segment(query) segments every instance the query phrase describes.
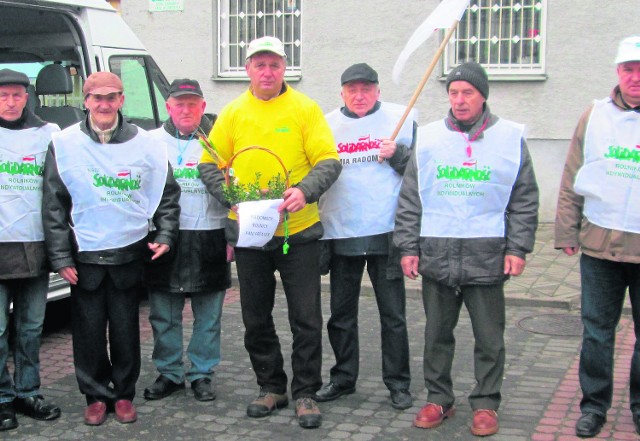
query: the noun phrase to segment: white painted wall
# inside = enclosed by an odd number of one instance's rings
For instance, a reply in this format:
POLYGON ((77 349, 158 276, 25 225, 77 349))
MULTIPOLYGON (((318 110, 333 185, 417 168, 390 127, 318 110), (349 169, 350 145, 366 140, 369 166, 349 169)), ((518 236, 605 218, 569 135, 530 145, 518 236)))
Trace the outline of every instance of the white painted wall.
MULTIPOLYGON (((526 124, 530 147, 541 191, 540 221, 553 221, 559 180, 569 140, 579 117, 593 99, 607 96, 616 82, 613 60, 618 42, 627 35, 640 34, 640 6, 637 0, 548 0, 546 65, 547 80, 525 82, 491 81, 488 101, 493 111, 500 116, 526 124)), ((435 35, 415 53, 412 62, 404 69, 401 85, 391 81, 391 71, 399 52, 415 29, 437 5, 438 0, 405 0, 398 2, 383 0, 304 0, 302 79, 291 85, 315 99, 326 112, 340 105, 339 78, 345 68, 356 62, 367 62, 379 72, 383 100, 407 104, 439 44, 435 35)), ((215 113, 247 87, 246 81, 216 81, 216 0, 184 0, 184 11, 148 13, 148 0, 124 0, 121 4, 123 18, 134 30, 155 58, 169 80, 180 77, 192 77, 200 82, 208 102, 207 111, 215 113)), ((416 103, 420 125, 442 117, 449 108, 439 66, 416 103)))

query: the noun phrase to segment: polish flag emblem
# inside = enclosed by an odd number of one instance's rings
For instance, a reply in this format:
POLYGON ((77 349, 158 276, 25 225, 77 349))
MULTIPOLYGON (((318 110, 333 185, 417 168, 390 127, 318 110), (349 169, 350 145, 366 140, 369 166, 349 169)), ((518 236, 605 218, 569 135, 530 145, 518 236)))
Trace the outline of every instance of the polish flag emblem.
POLYGON ((472 167, 477 165, 477 160, 470 160, 463 162, 463 164, 462 165, 466 167, 472 167))
POLYGON ((122 178, 126 178, 131 176, 131 171, 129 170, 122 170, 117 173, 117 177, 122 178))
POLYGON ((22 162, 30 162, 35 163, 36 161, 36 157, 34 155, 30 155, 28 156, 24 156, 22 160, 24 161, 22 162))

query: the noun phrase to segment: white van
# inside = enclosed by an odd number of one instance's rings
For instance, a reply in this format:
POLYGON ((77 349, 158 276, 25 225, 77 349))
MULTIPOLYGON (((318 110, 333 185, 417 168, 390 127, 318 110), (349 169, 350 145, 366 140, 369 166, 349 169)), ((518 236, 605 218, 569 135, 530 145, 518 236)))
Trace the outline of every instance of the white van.
MULTIPOLYGON (((84 79, 93 72, 108 70, 120 76, 124 85, 126 98, 123 110, 124 118, 145 129, 158 128, 167 117, 165 105, 169 84, 155 62, 134 33, 111 5, 104 0, 0 0, 0 69, 9 68, 26 73, 31 78, 29 105, 35 113, 45 120, 53 122, 64 128, 84 118, 82 90, 84 79)), ((68 296, 68 289, 57 275, 52 275, 50 287, 50 300, 68 296)))
POLYGON ((120 76, 124 85, 126 97, 123 113, 130 121, 143 128, 148 129, 159 127, 166 118, 165 100, 169 86, 167 80, 141 42, 116 11, 104 0, 0 0, 0 68, 6 67, 24 72, 32 79, 36 98, 31 103, 37 114, 60 119, 63 127, 69 125, 69 121, 78 118, 82 109, 82 81, 92 72, 108 70, 120 76))

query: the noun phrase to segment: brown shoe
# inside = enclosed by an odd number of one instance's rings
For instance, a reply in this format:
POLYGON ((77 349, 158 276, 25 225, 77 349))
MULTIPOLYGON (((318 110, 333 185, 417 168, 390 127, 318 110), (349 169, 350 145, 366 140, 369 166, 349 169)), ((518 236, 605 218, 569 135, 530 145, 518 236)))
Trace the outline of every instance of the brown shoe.
POLYGON ((128 423, 134 423, 137 419, 137 414, 136 410, 134 406, 130 400, 123 399, 116 401, 115 406, 116 420, 121 423, 125 424, 128 423))
POLYGON ((249 417, 256 418, 264 417, 270 415, 274 410, 286 407, 288 404, 288 399, 287 394, 278 394, 261 390, 257 398, 251 402, 247 408, 247 414, 249 417))
POLYGON ((322 416, 316 402, 312 398, 306 397, 297 399, 296 404, 296 416, 297 416, 299 425, 304 428, 316 428, 320 426, 322 421, 322 416))
POLYGON ((84 423, 87 425, 97 426, 102 424, 106 419, 107 412, 107 408, 106 403, 98 401, 87 406, 84 411, 84 423))
POLYGON ((495 410, 487 409, 479 409, 474 411, 471 429, 472 434, 476 436, 489 436, 497 433, 499 429, 498 418, 497 412, 495 410))
POLYGON ((444 420, 455 415, 456 410, 454 406, 446 407, 441 406, 434 403, 427 403, 417 414, 414 420, 414 426, 427 429, 434 428, 442 424, 444 420))

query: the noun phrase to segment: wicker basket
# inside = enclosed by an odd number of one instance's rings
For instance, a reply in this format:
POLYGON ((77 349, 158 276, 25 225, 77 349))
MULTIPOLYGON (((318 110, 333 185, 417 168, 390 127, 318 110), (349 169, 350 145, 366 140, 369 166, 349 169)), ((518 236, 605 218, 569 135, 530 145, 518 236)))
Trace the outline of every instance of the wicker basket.
MULTIPOLYGON (((238 151, 228 161, 224 169, 225 185, 230 186, 232 166, 235 159, 241 154, 251 150, 261 150, 273 156, 278 162, 283 169, 285 180, 285 187, 286 189, 290 188, 289 174, 283 161, 278 155, 269 149, 259 146, 249 146, 238 151)), ((289 245, 288 242, 289 235, 288 226, 288 213, 285 211, 283 221, 284 233, 283 254, 288 254, 289 245)))
POLYGON ((264 147, 258 146, 250 146, 240 150, 233 155, 229 160, 226 165, 225 170, 225 184, 228 185, 230 184, 230 175, 232 168, 233 163, 236 158, 241 154, 251 150, 260 150, 268 153, 274 157, 278 161, 284 172, 285 182, 286 189, 290 187, 289 174, 284 163, 280 157, 275 153, 269 149, 264 147))

